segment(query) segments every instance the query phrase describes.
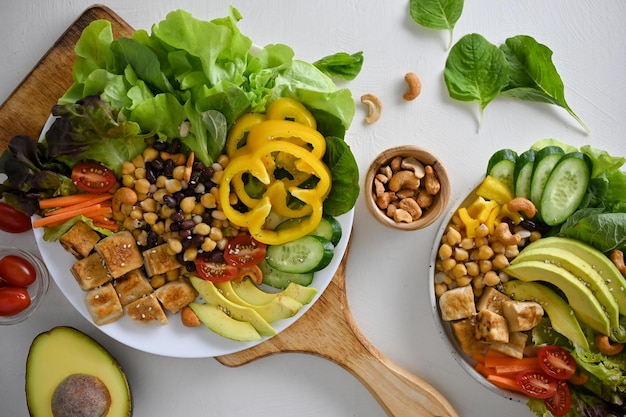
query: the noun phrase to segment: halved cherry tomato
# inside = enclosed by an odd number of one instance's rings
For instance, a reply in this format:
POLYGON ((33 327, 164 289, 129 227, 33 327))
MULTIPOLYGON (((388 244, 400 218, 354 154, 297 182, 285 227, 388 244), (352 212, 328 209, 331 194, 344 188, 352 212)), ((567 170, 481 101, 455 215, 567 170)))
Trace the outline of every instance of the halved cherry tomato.
POLYGON ((544 400, 547 409, 556 417, 561 417, 565 416, 568 412, 570 408, 571 404, 571 395, 569 387, 566 381, 562 380, 558 380, 556 393, 551 397, 544 400))
POLYGON ((92 193, 104 193, 111 189, 116 183, 115 173, 103 165, 96 162, 84 162, 76 165, 72 170, 71 179, 74 184, 80 189, 92 193))
POLYGON ((199 277, 205 280, 215 282, 223 282, 232 280, 237 277, 239 271, 237 267, 230 265, 223 260, 214 260, 207 254, 202 254, 197 257, 195 262, 196 264, 196 271, 199 277))
POLYGON ((547 375, 557 379, 569 379, 575 372, 577 366, 575 360, 567 350, 559 346, 553 345, 549 345, 540 348, 538 352, 539 363, 541 368, 547 375))
POLYGON ((22 233, 32 229, 30 217, 24 213, 16 209, 10 205, 4 202, 0 202, 0 230, 10 233, 22 233))
POLYGON ((229 241, 224 251, 224 259, 229 264, 238 267, 243 268, 259 264, 266 257, 266 244, 257 241, 249 235, 243 234, 237 236, 229 241))
POLYGON ((6 255, 0 259, 0 278, 5 281, 11 286, 20 287, 27 287, 33 283, 36 279, 36 271, 32 264, 26 259, 16 255, 6 255))
POLYGON ((31 299, 29 293, 25 288, 11 287, 2 287, 0 290, 0 316, 12 316, 17 314, 26 309, 31 303, 31 299))
POLYGON ((530 397, 535 398, 543 399, 551 397, 554 395, 557 389, 557 380, 547 375, 541 371, 531 370, 527 370, 519 373, 516 377, 516 382, 523 392, 530 397))

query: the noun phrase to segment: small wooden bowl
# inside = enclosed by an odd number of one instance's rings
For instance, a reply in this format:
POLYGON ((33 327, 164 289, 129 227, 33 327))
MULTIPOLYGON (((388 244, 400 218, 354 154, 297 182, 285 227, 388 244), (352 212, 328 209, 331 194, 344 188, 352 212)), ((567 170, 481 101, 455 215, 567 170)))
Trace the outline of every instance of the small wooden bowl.
MULTIPOLYGON (((450 184, 446 169, 437 156, 420 147, 409 145, 404 145, 385 150, 372 162, 366 174, 364 186, 364 196, 366 205, 372 216, 383 225, 392 228, 405 231, 418 230, 427 227, 436 221, 446 209, 450 196, 450 184), (381 167, 390 166, 392 160, 397 157, 407 158, 413 157, 425 166, 430 165, 433 169, 436 177, 440 184, 440 191, 433 196, 432 203, 429 207, 422 209, 422 216, 410 222, 399 222, 388 216, 386 210, 381 209, 377 204, 377 198, 374 183, 376 175, 380 173, 381 167)), ((424 179, 422 178, 420 187, 423 187, 424 179)))

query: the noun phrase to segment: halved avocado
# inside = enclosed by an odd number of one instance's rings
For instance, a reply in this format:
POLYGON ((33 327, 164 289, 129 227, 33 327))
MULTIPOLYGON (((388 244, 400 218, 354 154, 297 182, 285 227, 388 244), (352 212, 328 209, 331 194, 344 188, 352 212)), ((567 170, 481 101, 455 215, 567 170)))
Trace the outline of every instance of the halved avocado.
MULTIPOLYGON (((70 327, 59 326, 37 336, 33 341, 30 348, 26 364, 26 396, 29 412, 32 417, 53 417, 52 400, 55 392, 59 386, 67 386, 68 379, 82 378, 86 375, 97 378, 106 388, 110 397, 110 405, 106 417, 128 417, 132 415, 132 401, 130 389, 126 377, 119 364, 100 344, 82 332, 70 327)), ((56 400, 66 395, 61 395, 57 391, 56 400)), ((101 384, 94 384, 101 387, 101 384)))

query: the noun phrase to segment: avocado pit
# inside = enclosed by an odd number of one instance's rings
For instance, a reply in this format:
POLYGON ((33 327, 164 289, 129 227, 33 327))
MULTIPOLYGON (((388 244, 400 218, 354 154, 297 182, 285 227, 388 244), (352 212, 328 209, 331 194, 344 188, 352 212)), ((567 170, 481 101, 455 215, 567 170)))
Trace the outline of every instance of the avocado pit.
POLYGON ((106 415, 111 405, 111 397, 109 391, 104 383, 98 378, 94 376, 85 374, 72 374, 63 379, 54 391, 51 401, 51 406, 53 417, 101 417, 106 415))

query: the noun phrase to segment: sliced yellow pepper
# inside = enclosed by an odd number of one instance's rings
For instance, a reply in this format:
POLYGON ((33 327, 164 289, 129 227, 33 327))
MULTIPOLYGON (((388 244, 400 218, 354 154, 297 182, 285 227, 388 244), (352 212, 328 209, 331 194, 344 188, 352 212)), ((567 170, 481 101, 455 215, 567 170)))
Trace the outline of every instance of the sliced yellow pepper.
POLYGON ((514 198, 511 191, 506 184, 494 177, 488 175, 477 188, 475 192, 477 195, 489 200, 495 200, 499 205, 504 205, 514 198))
POLYGON ((316 120, 308 109, 300 102, 291 98, 285 98, 280 98, 272 102, 267 108, 266 115, 268 119, 281 120, 292 120, 296 122, 307 126, 315 130, 317 129, 317 124, 316 120))
POLYGON ((468 212, 467 208, 463 207, 458 209, 458 214, 461 221, 465 227, 467 237, 472 238, 476 237, 475 230, 480 226, 481 222, 471 216, 468 212))
POLYGON ((248 134, 246 149, 253 151, 267 142, 279 139, 293 142, 304 148, 309 149, 312 154, 318 159, 322 158, 326 150, 326 141, 324 137, 321 133, 314 129, 299 123, 287 120, 273 120, 269 119, 253 127, 248 134))
POLYGON ((226 152, 228 156, 232 157, 239 148, 245 145, 246 134, 248 134, 252 127, 266 120, 267 119, 265 115, 260 113, 246 113, 235 121, 229 131, 226 143, 226 152))

